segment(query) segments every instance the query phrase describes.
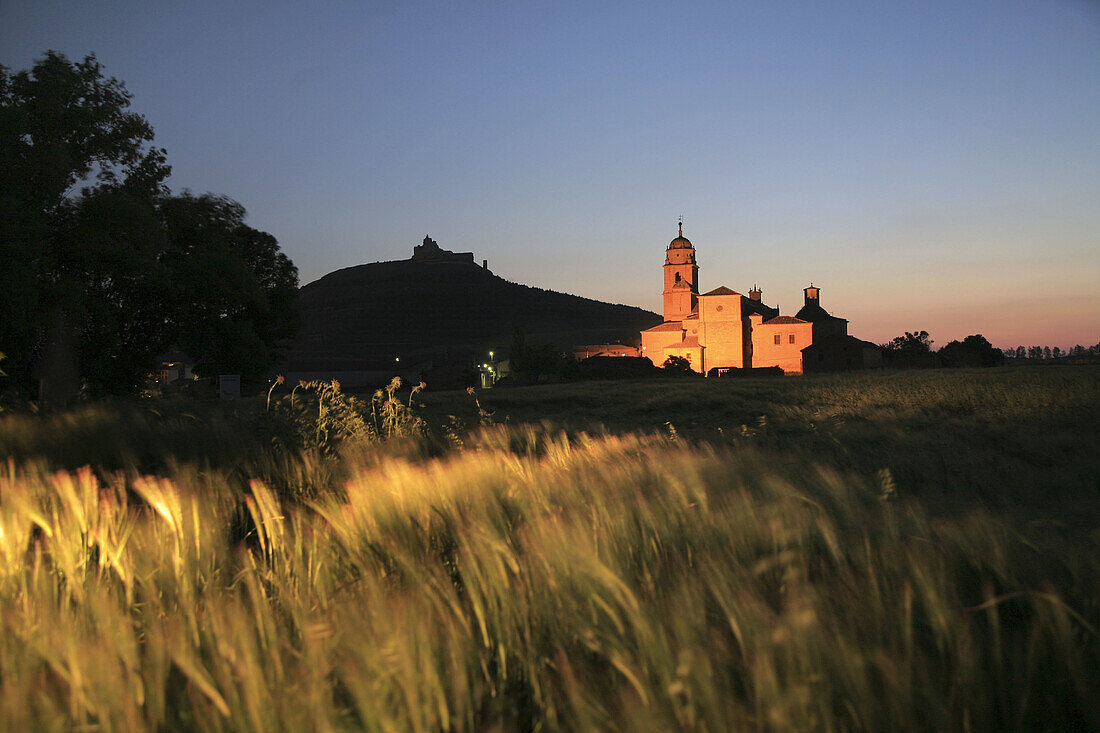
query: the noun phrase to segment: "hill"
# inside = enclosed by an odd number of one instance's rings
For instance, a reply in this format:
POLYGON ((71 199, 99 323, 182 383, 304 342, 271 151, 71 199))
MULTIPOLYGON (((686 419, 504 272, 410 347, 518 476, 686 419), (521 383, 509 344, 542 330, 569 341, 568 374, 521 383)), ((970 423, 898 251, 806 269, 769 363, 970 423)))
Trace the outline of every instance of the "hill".
POLYGON ((529 344, 553 343, 565 351, 575 344, 612 342, 637 339, 639 331, 661 322, 661 316, 637 307, 613 304, 510 282, 473 263, 472 258, 439 250, 440 256, 368 264, 337 270, 301 288, 299 296, 302 329, 287 358, 291 369, 365 369, 392 364, 395 355, 405 360, 477 358, 476 354, 494 348, 501 356, 510 347, 516 328, 523 331, 529 344))

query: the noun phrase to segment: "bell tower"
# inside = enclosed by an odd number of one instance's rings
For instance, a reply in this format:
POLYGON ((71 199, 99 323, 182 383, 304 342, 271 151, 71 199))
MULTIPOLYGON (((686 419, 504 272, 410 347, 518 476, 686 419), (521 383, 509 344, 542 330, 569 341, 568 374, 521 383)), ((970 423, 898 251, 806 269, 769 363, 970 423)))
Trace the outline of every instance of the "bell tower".
POLYGON ((698 295, 698 268, 695 257, 695 251, 691 242, 683 236, 681 216, 678 236, 670 242, 666 251, 666 259, 664 267, 663 316, 665 321, 681 321, 696 311, 698 295))

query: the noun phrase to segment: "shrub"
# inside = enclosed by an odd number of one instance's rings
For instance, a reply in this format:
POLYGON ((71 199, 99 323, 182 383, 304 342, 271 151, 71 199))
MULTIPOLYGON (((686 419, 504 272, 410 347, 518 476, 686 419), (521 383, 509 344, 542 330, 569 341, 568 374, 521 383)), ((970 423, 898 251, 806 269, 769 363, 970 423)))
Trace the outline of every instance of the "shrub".
POLYGON ((594 356, 585 359, 579 363, 577 371, 579 379, 620 379, 659 376, 664 373, 646 357, 628 357, 594 356))
POLYGON ((673 355, 668 357, 663 364, 663 368, 667 374, 677 376, 689 376, 695 373, 691 367, 690 359, 673 355))
POLYGON ((413 399, 427 385, 422 382, 412 388, 407 405, 395 396, 402 384, 401 378, 395 376, 386 388, 377 390, 372 397, 371 408, 373 437, 378 438, 405 437, 423 435, 426 431, 427 426, 424 420, 417 415, 413 408, 413 399))
POLYGON ((271 392, 282 382, 277 379, 268 394, 267 414, 274 417, 275 441, 288 449, 303 450, 318 450, 326 454, 334 454, 342 443, 349 440, 371 439, 377 436, 377 431, 363 417, 365 411, 361 402, 353 396, 343 393, 338 381, 300 381, 287 396, 271 402, 271 392))

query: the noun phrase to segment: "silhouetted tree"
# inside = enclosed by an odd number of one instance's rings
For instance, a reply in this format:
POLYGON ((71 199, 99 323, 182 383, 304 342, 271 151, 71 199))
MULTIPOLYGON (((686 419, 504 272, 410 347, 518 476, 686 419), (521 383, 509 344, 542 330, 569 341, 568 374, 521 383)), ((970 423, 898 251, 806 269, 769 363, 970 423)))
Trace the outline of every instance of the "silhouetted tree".
POLYGON ((152 368, 155 354, 173 342, 192 349, 209 364, 248 375, 265 369, 272 341, 286 334, 294 321, 287 316, 297 282, 296 272, 271 236, 244 226, 241 206, 218 197, 171 197, 164 183, 170 172, 164 149, 152 147, 153 129, 143 116, 129 111, 130 95, 120 81, 107 77, 93 55, 75 63, 50 50, 28 70, 12 74, 0 66, 0 263, 0 347, 8 353, 13 381, 24 395, 33 394, 32 365, 44 384, 40 398, 47 402, 46 384, 60 385, 58 402, 74 390, 80 377, 94 393, 132 390, 152 368), (216 310, 217 318, 197 318, 216 310))
POLYGON ((1004 355, 1002 351, 992 346, 985 337, 979 334, 968 336, 962 341, 952 341, 939 350, 938 355, 943 366, 948 367, 962 367, 966 366, 981 367, 989 367, 1004 364, 1004 355))
POLYGON ((169 240, 162 259, 171 276, 170 305, 167 311, 167 342, 177 345, 197 360, 196 371, 201 374, 236 373, 248 379, 257 379, 265 373, 273 359, 276 343, 293 335, 298 325, 293 306, 298 284, 297 269, 279 249, 276 238, 244 224, 245 210, 240 204, 225 197, 210 195, 194 196, 186 192, 181 196, 164 197, 158 207, 169 240))
POLYGON ((882 344, 884 363, 889 366, 906 367, 929 367, 935 365, 931 346, 933 342, 929 337, 928 331, 922 331, 916 332, 905 332, 904 336, 896 337, 889 342, 882 344))
POLYGON ((510 365, 519 382, 535 382, 568 377, 576 368, 576 362, 569 358, 554 345, 549 343, 538 346, 529 346, 522 330, 517 328, 514 333, 510 354, 510 365))
POLYGON ((81 258, 69 256, 64 232, 78 215, 71 195, 78 184, 86 183, 85 196, 95 196, 109 188, 148 198, 158 192, 169 171, 163 150, 150 146, 153 130, 143 117, 128 110, 130 96, 121 82, 105 76, 93 55, 76 64, 51 50, 29 70, 12 74, 0 66, 0 263, 0 292, 0 345, 8 351, 12 379, 19 391, 30 393, 32 358, 60 363, 68 359, 64 345, 70 345, 84 316, 79 307, 83 300, 81 258))
POLYGON ((1028 348, 1028 358, 1031 359, 1038 360, 1042 359, 1043 353, 1042 347, 1038 346, 1032 346, 1028 348))
POLYGON ((55 245, 55 258, 50 273, 65 299, 57 304, 73 326, 75 351, 71 367, 94 394, 130 391, 152 370, 155 355, 169 340, 167 308, 171 302, 172 274, 162 259, 167 240, 154 202, 120 189, 107 187, 88 192, 63 209, 52 238, 55 245))
POLYGON ((690 360, 684 357, 669 355, 666 359, 662 366, 666 373, 673 376, 689 376, 697 373, 691 367, 690 360))
POLYGON ((1027 356, 1027 350, 1023 345, 1019 345, 1015 351, 1015 359, 1025 359, 1027 356))

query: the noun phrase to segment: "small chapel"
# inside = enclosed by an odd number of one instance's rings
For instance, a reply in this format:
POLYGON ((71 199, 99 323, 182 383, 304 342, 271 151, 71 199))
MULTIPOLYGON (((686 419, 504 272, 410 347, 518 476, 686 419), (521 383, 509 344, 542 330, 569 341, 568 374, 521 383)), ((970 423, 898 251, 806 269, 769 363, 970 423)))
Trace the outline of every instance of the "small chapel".
POLYGON ((695 248, 684 234, 681 220, 678 236, 669 243, 664 264, 663 323, 641 332, 641 354, 659 367, 671 356, 686 358, 693 370, 708 375, 720 375, 724 370, 769 367, 779 367, 786 373, 800 374, 809 371, 832 371, 876 366, 881 357, 879 346, 848 336, 848 320, 829 314, 820 304, 820 289, 811 285, 804 289, 804 305, 795 316, 785 316, 763 302, 761 289, 755 285, 745 295, 724 286, 700 294, 695 248))

